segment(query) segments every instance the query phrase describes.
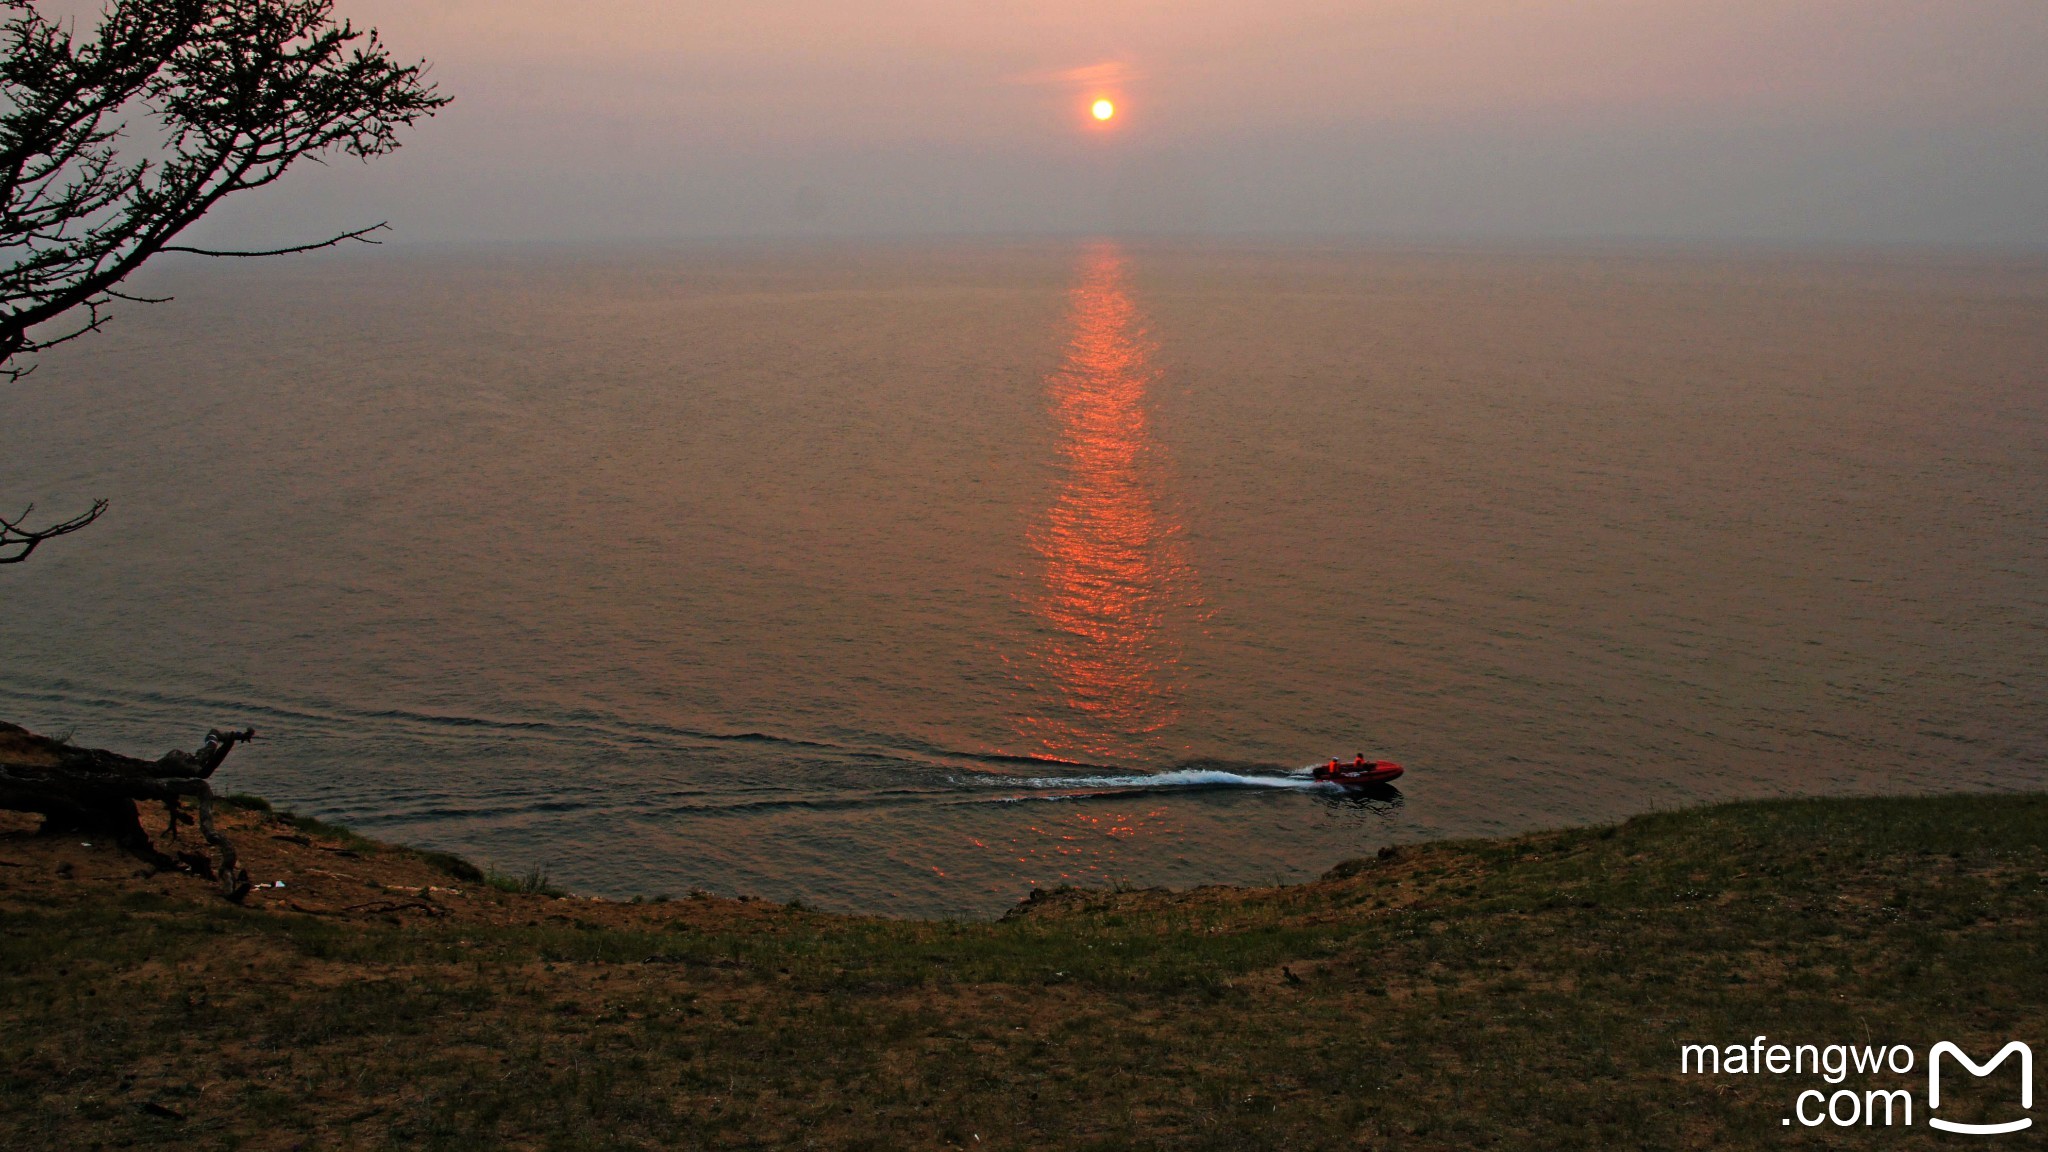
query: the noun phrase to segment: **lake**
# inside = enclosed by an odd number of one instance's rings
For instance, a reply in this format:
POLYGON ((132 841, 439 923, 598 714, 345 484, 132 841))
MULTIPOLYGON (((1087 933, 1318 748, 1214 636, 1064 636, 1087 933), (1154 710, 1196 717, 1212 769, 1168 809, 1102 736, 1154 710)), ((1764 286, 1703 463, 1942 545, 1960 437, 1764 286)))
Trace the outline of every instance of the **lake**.
POLYGON ((367 832, 615 897, 706 889, 885 915, 993 916, 1036 886, 1294 882, 1392 841, 1519 832, 1736 797, 2038 788, 2048 785, 2048 259, 1667 250, 1485 251, 1095 241, 900 245, 425 249, 157 268, 136 287, 176 301, 123 307, 107 333, 46 353, 36 374, 0 391, 0 498, 62 515, 108 496, 107 518, 0 575, 0 717, 150 757, 229 723, 260 729, 217 782, 367 832), (1305 765, 1358 752, 1408 766, 1395 791, 1353 797, 1306 779, 1305 765))

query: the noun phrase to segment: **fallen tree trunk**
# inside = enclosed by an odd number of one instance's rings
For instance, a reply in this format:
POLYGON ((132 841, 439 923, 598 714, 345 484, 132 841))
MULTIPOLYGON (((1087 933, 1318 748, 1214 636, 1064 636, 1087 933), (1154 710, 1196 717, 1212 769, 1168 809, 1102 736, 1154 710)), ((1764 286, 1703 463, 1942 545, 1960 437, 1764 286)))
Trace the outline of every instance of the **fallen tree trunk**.
POLYGON ((236 744, 254 739, 255 730, 210 730, 197 752, 172 751, 153 762, 95 749, 79 748, 0 722, 0 809, 42 814, 46 833, 85 832, 110 837, 126 850, 159 868, 185 868, 218 881, 228 899, 239 900, 250 890, 247 874, 238 864, 233 844, 214 827, 215 795, 208 780, 236 744), (195 800, 198 828, 205 843, 218 853, 217 862, 201 851, 165 855, 143 829, 135 802, 156 801, 166 806, 166 839, 176 844, 180 825, 193 823, 181 806, 186 797, 195 800))

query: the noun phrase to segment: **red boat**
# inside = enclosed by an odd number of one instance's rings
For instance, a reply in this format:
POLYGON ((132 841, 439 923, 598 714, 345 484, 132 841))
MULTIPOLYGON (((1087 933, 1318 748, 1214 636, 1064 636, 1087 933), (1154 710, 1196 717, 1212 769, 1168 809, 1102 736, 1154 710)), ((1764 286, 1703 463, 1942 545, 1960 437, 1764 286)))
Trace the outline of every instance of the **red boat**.
POLYGON ((1384 784, 1402 776, 1404 769, 1399 764, 1389 761, 1369 761, 1361 765, 1354 763, 1340 763, 1334 770, 1328 765, 1317 766, 1312 773, 1314 779, 1349 787, 1384 784))

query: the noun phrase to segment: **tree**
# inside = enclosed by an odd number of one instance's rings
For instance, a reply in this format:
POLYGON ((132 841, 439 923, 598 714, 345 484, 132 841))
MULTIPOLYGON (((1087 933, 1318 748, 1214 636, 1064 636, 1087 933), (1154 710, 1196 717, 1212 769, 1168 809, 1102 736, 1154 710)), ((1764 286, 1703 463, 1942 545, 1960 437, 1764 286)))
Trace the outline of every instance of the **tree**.
MULTIPOLYGON (((119 285, 154 256, 171 251, 218 257, 277 255, 372 239, 381 224, 306 244, 262 252, 203 249, 172 242, 227 196, 275 183, 299 161, 340 153, 366 160, 398 148, 398 133, 448 103, 424 78, 425 64, 396 64, 375 33, 334 20, 330 0, 111 0, 95 30, 85 39, 39 12, 32 0, 0 0, 0 218, 0 383, 15 383, 34 368, 24 358, 103 327, 115 302, 162 302, 121 292, 119 285)), ((181 864, 216 877, 233 899, 248 891, 232 847, 213 827, 214 798, 208 779, 234 746, 255 732, 215 729, 197 752, 173 752, 154 762, 77 748, 0 723, 0 809, 41 813, 47 829, 99 829, 155 865, 181 864), (187 797, 197 802, 200 833, 221 857, 217 865, 200 854, 163 855, 142 830, 134 803, 158 800, 168 809, 167 835, 175 839, 187 797)), ((84 512, 37 529, 26 526, 33 507, 12 519, 0 515, 0 564, 21 562, 43 542, 90 525, 107 507, 103 499, 84 512)))
MULTIPOLYGON (((339 153, 365 160, 397 149, 399 130, 431 115, 449 101, 424 79, 425 65, 395 63, 376 33, 334 19, 331 0, 112 0, 91 36, 81 40, 26 0, 0 0, 7 17, 0 34, 0 261, 0 381, 16 381, 34 369, 24 358, 103 327, 115 302, 161 303, 121 292, 117 286, 159 253, 179 252, 218 257, 281 255, 371 239, 382 223, 311 243, 266 251, 227 251, 174 244, 178 236, 229 195, 274 184, 299 161, 339 153)), ((21 562, 43 541, 85 528, 106 509, 98 500, 89 511, 38 529, 26 527, 32 508, 0 524, 0 564, 21 562)))

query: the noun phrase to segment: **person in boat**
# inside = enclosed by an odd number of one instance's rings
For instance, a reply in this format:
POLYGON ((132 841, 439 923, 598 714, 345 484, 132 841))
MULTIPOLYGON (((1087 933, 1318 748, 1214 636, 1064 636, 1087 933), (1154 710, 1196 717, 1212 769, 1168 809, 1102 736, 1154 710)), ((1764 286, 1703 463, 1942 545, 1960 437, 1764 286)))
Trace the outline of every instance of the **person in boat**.
POLYGON ((1354 771, 1363 772, 1367 770, 1369 766, 1368 762, 1361 752, 1356 754, 1353 766, 1354 771))
POLYGON ((1316 778, 1321 779, 1333 778, 1339 771, 1341 767, 1340 761, 1333 757, 1327 765, 1317 767, 1312 775, 1316 778))

